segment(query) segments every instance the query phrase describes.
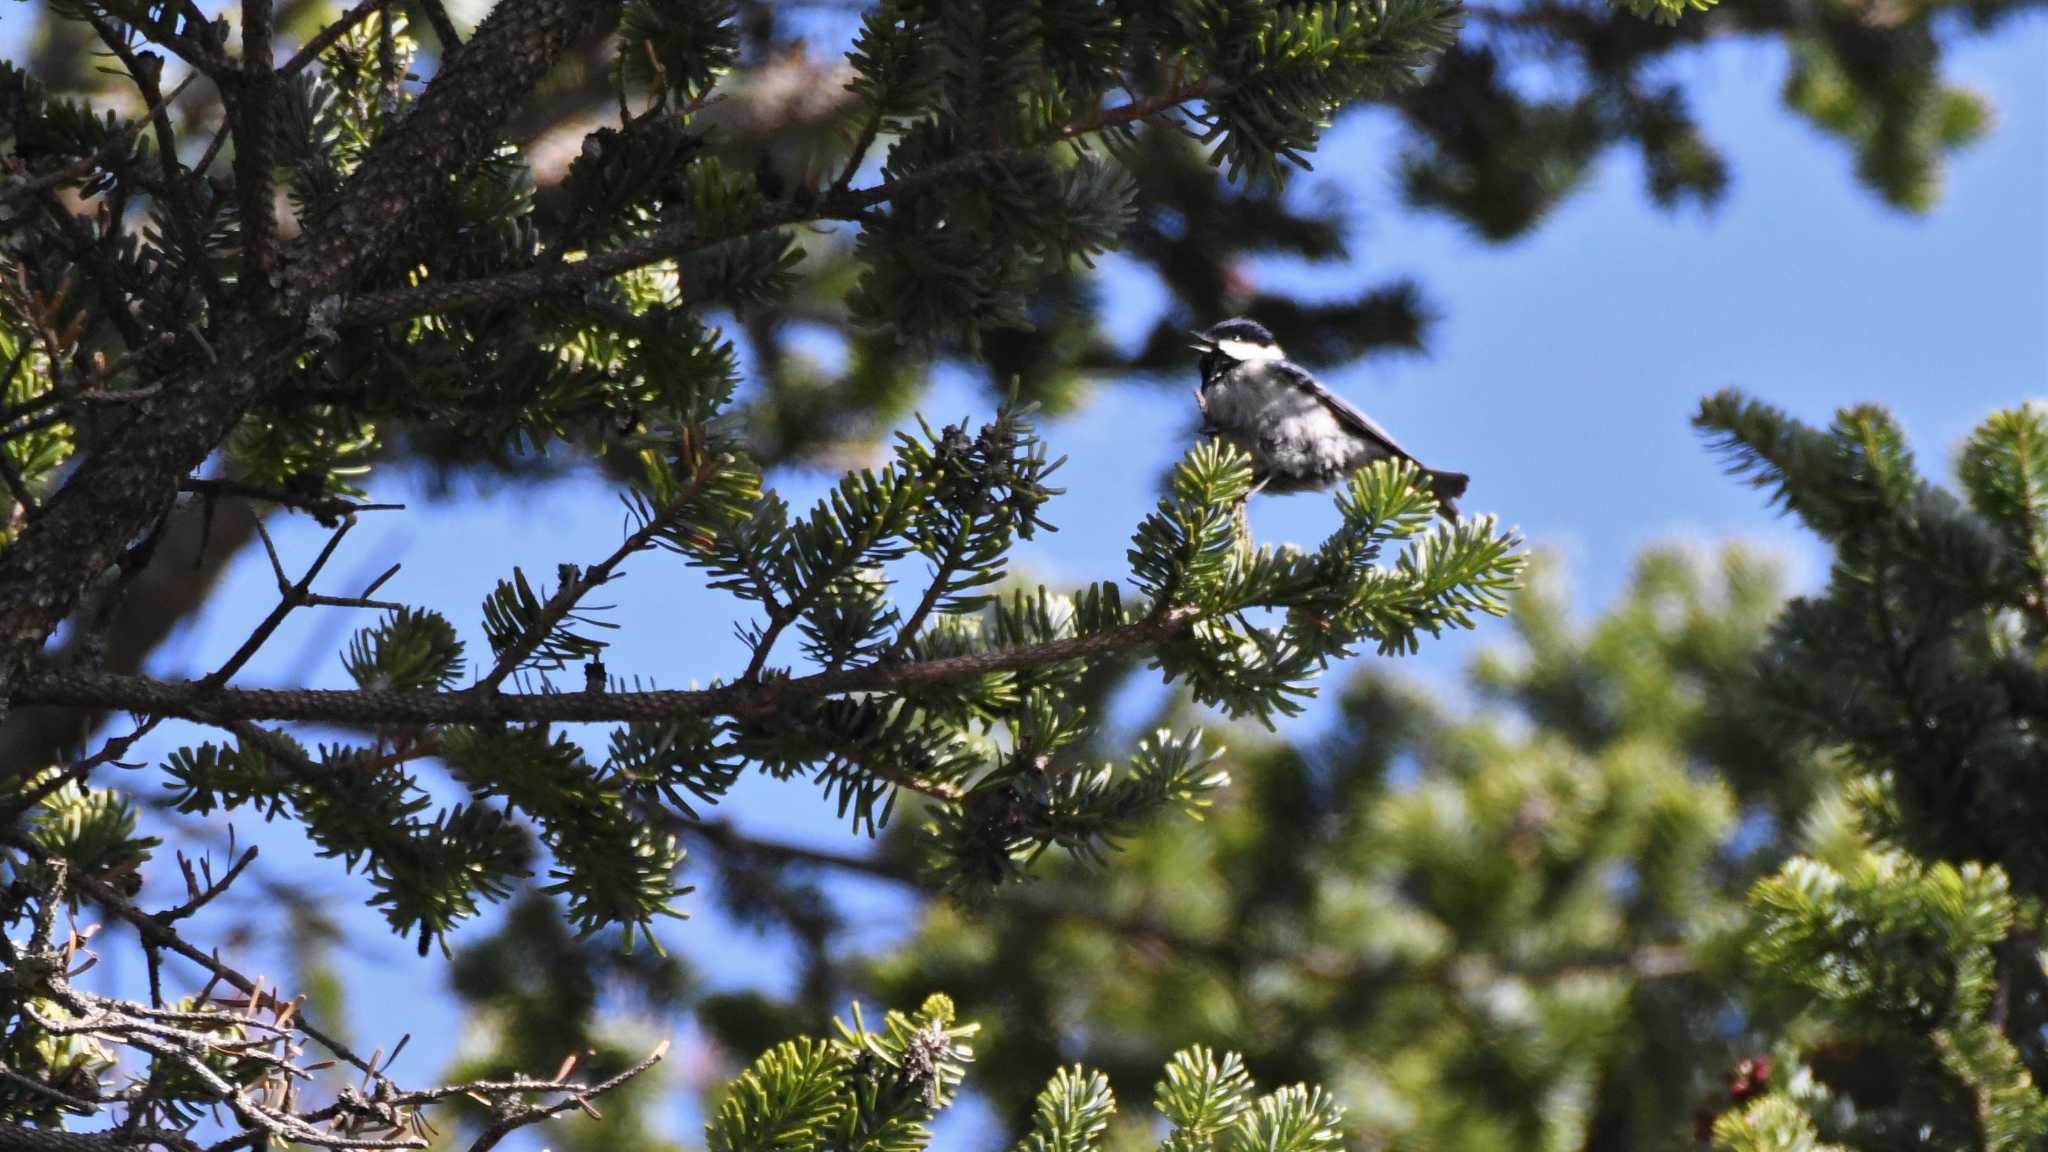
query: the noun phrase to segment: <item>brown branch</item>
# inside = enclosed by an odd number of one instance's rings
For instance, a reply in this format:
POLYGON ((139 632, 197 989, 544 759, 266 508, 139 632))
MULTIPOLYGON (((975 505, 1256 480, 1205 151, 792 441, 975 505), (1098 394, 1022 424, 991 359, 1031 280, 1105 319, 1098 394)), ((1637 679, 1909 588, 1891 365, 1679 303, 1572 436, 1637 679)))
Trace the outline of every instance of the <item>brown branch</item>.
POLYGON ((197 682, 203 693, 222 686, 251 659, 274 632, 293 611, 312 602, 311 584, 325 566, 355 523, 354 517, 350 516, 343 520, 299 581, 291 583, 280 565, 274 544, 259 520, 256 528, 272 564, 280 595, 280 602, 258 625, 231 656, 211 674, 197 682))
POLYGON ((211 499, 220 496, 235 496, 308 513, 325 526, 334 527, 342 518, 364 511, 403 510, 406 506, 400 503, 379 503, 359 502, 340 496, 308 495, 227 478, 195 478, 180 480, 178 490, 211 499))
POLYGON ((934 163, 906 175, 860 190, 828 194, 811 203, 777 202, 747 218, 718 228, 700 229, 691 220, 668 224, 646 239, 574 261, 558 261, 514 273, 362 294, 349 301, 343 322, 350 325, 372 325, 421 316, 521 304, 762 231, 806 222, 853 219, 875 206, 929 186, 1004 162, 1027 152, 1134 124, 1214 94, 1206 85, 1188 84, 1156 97, 1105 110, 1031 144, 982 149, 934 163))
POLYGON ((1114 629, 1037 645, 918 662, 865 666, 781 680, 730 683, 706 689, 633 692, 545 692, 508 694, 473 691, 427 692, 380 689, 205 689, 203 684, 66 669, 26 677, 13 694, 13 703, 126 710, 217 724, 241 719, 397 726, 467 723, 660 721, 719 715, 749 718, 771 718, 779 708, 798 702, 846 693, 903 692, 938 684, 1106 656, 1170 638, 1202 616, 1201 608, 1178 607, 1114 629))
MULTIPOLYGON (((364 1060, 326 1039, 300 1016, 304 996, 288 999, 185 945, 169 925, 224 890, 255 855, 252 850, 202 892, 187 866, 190 901, 152 917, 67 861, 9 830, 0 837, 43 863, 36 915, 26 947, 6 951, 11 966, 0 970, 0 985, 15 993, 14 1014, 37 1033, 135 1049, 152 1057, 150 1077, 139 1093, 123 1092, 129 1119, 109 1131, 80 1134, 0 1123, 0 1150, 32 1152, 98 1152, 161 1145, 177 1152, 199 1152, 190 1131, 166 1131, 146 1126, 163 1071, 173 1069, 196 1082, 200 1097, 231 1112, 243 1130, 212 1146, 214 1152, 273 1141, 331 1149, 423 1149, 431 1144, 420 1108, 461 1094, 489 1106, 491 1119, 471 1147, 476 1152, 491 1148, 510 1132, 572 1110, 597 1115, 592 1101, 646 1072, 666 1056, 666 1041, 630 1068, 597 1084, 568 1081, 569 1065, 546 1081, 524 1076, 406 1092, 382 1072, 390 1061, 364 1060), (213 973, 192 1009, 166 1010, 153 986, 151 1005, 79 990, 71 984, 73 955, 89 933, 57 932, 59 913, 74 890, 84 892, 139 929, 149 955, 154 987, 156 949, 169 946, 213 973), (301 1066, 302 1037, 313 1038, 365 1073, 363 1088, 344 1088, 331 1103, 312 1112, 297 1107, 293 1082, 307 1080, 317 1065, 301 1066), (214 997, 211 990, 222 981, 235 985, 244 997, 214 997), (254 1083, 229 1069, 240 1063, 261 1070, 254 1083), (559 1096, 539 1104, 532 1097, 559 1096)), ((0 1081, 18 1084, 86 1115, 116 1101, 87 1100, 0 1066, 0 1081)))
POLYGON ((159 1145, 185 1152, 198 1152, 198 1145, 178 1133, 151 1128, 134 1128, 122 1127, 96 1132, 74 1132, 42 1128, 0 1121, 0 1152, 113 1152, 118 1149, 136 1149, 159 1145))
POLYGON ((279 227, 275 207, 275 158, 273 121, 274 39, 272 0, 242 0, 242 82, 229 92, 228 111, 233 122, 236 150, 233 167, 241 220, 241 289, 248 308, 261 314, 272 306, 274 259, 279 227))
POLYGON ((360 0, 357 4, 306 41, 278 71, 279 79, 288 79, 316 60, 319 55, 383 4, 385 0, 360 0))
POLYGON ((501 1100, 493 1109, 493 1118, 470 1145, 467 1152, 488 1152, 514 1131, 574 1109, 595 1114, 589 1103, 591 1097, 607 1093, 641 1075, 665 1058, 669 1045, 664 1040, 649 1056, 598 1085, 577 1089, 569 1089, 556 1086, 491 1085, 486 1090, 518 1092, 543 1091, 566 1091, 570 1093, 565 1099, 546 1106, 533 1105, 513 1100, 501 1100))

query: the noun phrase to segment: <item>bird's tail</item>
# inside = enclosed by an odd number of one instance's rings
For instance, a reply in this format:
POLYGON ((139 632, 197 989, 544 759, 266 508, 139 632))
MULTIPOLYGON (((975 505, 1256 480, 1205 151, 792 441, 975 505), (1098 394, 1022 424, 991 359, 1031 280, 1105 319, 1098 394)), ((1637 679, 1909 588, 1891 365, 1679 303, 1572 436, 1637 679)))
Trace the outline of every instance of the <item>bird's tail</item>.
POLYGON ((1469 475, 1460 472, 1424 469, 1443 516, 1452 523, 1459 521, 1459 512, 1455 500, 1463 495, 1469 483, 1469 475))

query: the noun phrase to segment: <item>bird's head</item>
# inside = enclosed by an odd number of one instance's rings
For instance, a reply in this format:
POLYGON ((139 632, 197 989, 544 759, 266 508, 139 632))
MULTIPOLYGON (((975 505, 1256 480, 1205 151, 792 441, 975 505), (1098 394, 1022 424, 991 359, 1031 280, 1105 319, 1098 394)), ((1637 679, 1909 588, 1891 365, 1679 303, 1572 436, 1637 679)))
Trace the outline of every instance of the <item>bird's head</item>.
POLYGON ((1238 362, 1282 359, 1284 354, 1271 332, 1262 325, 1247 318, 1237 317, 1224 320, 1203 331, 1192 334, 1197 342, 1192 347, 1205 354, 1205 360, 1212 356, 1234 363, 1238 362))

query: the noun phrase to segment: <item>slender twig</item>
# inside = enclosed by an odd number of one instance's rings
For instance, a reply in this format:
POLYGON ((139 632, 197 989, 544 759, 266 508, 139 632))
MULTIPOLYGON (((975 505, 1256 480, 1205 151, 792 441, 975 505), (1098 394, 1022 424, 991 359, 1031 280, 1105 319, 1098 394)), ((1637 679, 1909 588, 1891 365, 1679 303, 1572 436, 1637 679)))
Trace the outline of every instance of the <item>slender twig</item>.
POLYGON ((664 1059, 669 1046, 664 1040, 655 1050, 634 1065, 597 1085, 579 1089, 553 1086, 535 1088, 509 1087, 500 1090, 509 1092, 562 1091, 569 1093, 565 1099, 546 1106, 522 1104, 515 1101, 503 1101, 495 1110, 495 1117, 469 1146, 468 1152, 488 1152, 512 1132, 574 1109, 593 1113, 588 1101, 593 1097, 605 1094, 642 1075, 664 1059))
MULTIPOLYGON (((252 845, 242 853, 222 876, 204 888, 194 892, 185 903, 158 914, 159 920, 168 925, 190 916, 223 893, 258 856, 258 849, 252 845)), ((183 862, 184 858, 181 852, 179 859, 183 862)))
MULTIPOLYGON (((70 879, 97 903, 133 927, 147 944, 170 951, 201 967, 222 982, 254 997, 259 992, 257 983, 220 961, 217 956, 202 951, 185 940, 176 930, 145 911, 108 884, 88 874, 79 871, 70 879)), ((338 1058, 375 1078, 380 1076, 372 1065, 358 1056, 348 1044, 317 1028, 301 1014, 295 1019, 295 1027, 338 1058)), ((0 840, 48 865, 68 865, 65 859, 12 830, 0 830, 0 840)))
POLYGON ((264 502, 307 513, 330 528, 344 517, 357 513, 371 511, 404 510, 405 504, 360 502, 337 496, 304 494, 227 478, 186 478, 178 484, 181 491, 209 498, 226 495, 264 502))
POLYGON ((198 683, 68 669, 25 676, 13 696, 15 704, 125 709, 215 723, 228 719, 403 725, 508 722, 613 722, 673 720, 710 716, 766 718, 795 703, 841 694, 904 691, 939 684, 1096 658, 1158 642, 1179 633, 1202 616, 1204 609, 1184 605, 1100 632, 1021 647, 922 661, 865 666, 781 680, 730 683, 706 689, 603 692, 478 693, 473 691, 425 692, 384 689, 219 689, 202 693, 198 683))
POLYGON ((279 79, 288 79, 315 61, 319 55, 363 20, 382 6, 385 0, 359 0, 359 2, 307 40, 277 71, 279 79))
POLYGON ((105 19, 93 17, 90 22, 100 39, 122 63, 150 111, 147 116, 154 128, 165 176, 165 185, 173 199, 181 199, 183 194, 182 177, 177 152, 177 137, 168 114, 168 101, 163 97, 159 83, 163 60, 153 54, 145 56, 135 52, 121 31, 105 19))
POLYGON ((990 485, 983 483, 971 508, 962 516, 960 524, 941 556, 934 558, 932 578, 918 603, 880 659, 885 663, 899 659, 915 640, 927 619, 947 593, 950 579, 961 563, 976 526, 987 510, 992 498, 990 485))
POLYGON ((125 735, 108 739, 98 752, 70 764, 61 773, 54 773, 37 785, 0 804, 0 823, 7 823, 35 806, 48 796, 73 783, 81 782, 100 766, 117 761, 137 741, 153 730, 161 721, 161 717, 146 717, 125 735))
POLYGON ((882 111, 878 105, 865 122, 862 129, 851 149, 841 171, 830 187, 832 192, 836 194, 845 192, 849 188, 877 137, 882 123, 882 111))
POLYGON ((231 134, 231 123, 223 116, 223 122, 215 131, 206 148, 191 170, 195 176, 202 178, 223 150, 224 146, 231 134))
POLYGON ((274 544, 260 520, 255 525, 270 558, 279 587, 280 601, 227 660, 198 684, 203 694, 224 684, 251 659, 291 612, 309 603, 311 585, 356 522, 352 514, 344 519, 300 580, 295 583, 288 580, 279 564, 274 544))
MULTIPOLYGON (((54 1100, 82 1114, 89 1114, 99 1111, 100 1104, 65 1093, 51 1086, 16 1072, 0 1061, 0 1079, 54 1100)), ((0 1147, 7 1147, 4 1133, 0 1133, 0 1147)))
POLYGON ((23 519, 33 519, 40 511, 40 503, 28 486, 18 467, 14 463, 11 456, 4 452, 0 452, 0 482, 4 482, 9 493, 21 510, 23 519))

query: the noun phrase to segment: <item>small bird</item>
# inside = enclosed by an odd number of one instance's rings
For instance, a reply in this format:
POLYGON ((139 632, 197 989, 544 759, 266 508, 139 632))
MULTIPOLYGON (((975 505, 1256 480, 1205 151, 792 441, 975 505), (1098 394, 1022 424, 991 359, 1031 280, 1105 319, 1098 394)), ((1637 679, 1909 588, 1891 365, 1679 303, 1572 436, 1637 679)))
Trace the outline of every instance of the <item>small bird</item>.
POLYGON ((1221 437, 1251 454, 1256 491, 1284 493, 1326 489, 1352 471, 1389 457, 1414 462, 1429 482, 1445 519, 1457 522, 1456 499, 1465 492, 1470 477, 1463 473, 1430 469, 1422 465, 1371 418, 1321 384, 1309 370, 1287 359, 1269 330, 1252 320, 1232 317, 1196 334, 1194 349, 1203 353, 1200 362, 1201 384, 1196 393, 1203 415, 1202 435, 1221 437))

